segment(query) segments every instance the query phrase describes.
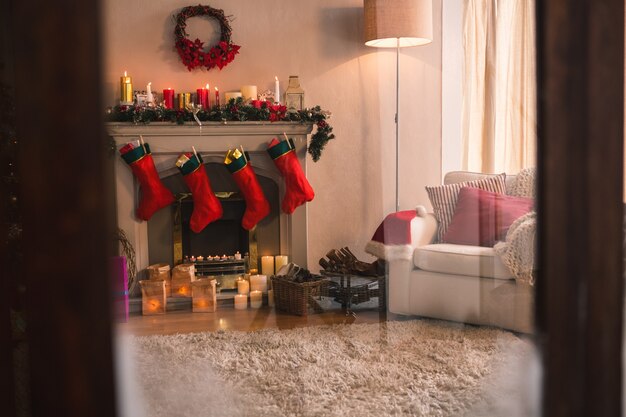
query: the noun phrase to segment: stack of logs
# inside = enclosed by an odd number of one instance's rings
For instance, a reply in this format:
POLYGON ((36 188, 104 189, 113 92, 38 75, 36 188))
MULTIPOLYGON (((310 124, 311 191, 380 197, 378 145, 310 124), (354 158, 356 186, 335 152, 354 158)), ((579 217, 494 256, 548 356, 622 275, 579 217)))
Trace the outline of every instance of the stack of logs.
POLYGON ((338 250, 334 249, 330 250, 326 255, 326 258, 321 258, 319 261, 319 265, 327 272, 364 276, 375 276, 384 275, 384 265, 381 260, 369 263, 358 260, 356 256, 352 253, 348 247, 345 247, 338 250))

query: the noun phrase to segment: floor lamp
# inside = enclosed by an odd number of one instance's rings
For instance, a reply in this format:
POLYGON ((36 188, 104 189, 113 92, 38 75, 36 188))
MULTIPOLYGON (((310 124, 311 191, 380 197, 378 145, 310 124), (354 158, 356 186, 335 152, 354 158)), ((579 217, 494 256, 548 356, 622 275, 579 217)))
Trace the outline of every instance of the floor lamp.
POLYGON ((395 115, 396 145, 396 211, 399 211, 399 69, 399 54, 400 48, 417 46, 426 44, 432 41, 433 26, 432 21, 432 0, 364 0, 364 23, 365 45, 373 47, 386 48, 396 48, 396 111, 395 115))

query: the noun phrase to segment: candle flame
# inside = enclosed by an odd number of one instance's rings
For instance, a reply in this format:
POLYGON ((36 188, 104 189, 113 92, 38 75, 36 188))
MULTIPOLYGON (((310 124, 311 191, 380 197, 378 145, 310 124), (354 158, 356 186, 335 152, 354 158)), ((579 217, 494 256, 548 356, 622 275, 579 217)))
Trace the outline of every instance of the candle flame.
POLYGON ((150 83, 149 81, 148 86, 151 86, 151 82, 150 83))
POLYGON ((276 75, 275 77, 275 81, 278 81, 278 79, 276 75))
POLYGON ((209 89, 210 85, 209 87, 209 83, 207 83, 205 87, 207 89, 209 89))
POLYGON ((215 91, 218 91, 218 87, 217 86, 213 88, 215 88, 215 91))
POLYGON ((127 77, 127 71, 124 71, 124 77, 127 77))

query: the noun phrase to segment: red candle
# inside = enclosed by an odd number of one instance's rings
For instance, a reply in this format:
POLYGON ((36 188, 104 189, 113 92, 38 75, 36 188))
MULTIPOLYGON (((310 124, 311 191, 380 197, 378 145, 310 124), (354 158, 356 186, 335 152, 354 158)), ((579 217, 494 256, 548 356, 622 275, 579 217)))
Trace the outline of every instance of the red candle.
POLYGON ((202 106, 203 108, 208 109, 210 105, 209 84, 207 83, 205 87, 206 88, 197 89, 197 104, 202 106))
POLYGON ((216 107, 219 107, 220 105, 220 100, 218 87, 215 87, 215 99, 216 107))
POLYGON ((168 88, 163 90, 163 94, 164 104, 165 108, 169 109, 173 109, 174 107, 174 100, 175 92, 172 88, 168 88))

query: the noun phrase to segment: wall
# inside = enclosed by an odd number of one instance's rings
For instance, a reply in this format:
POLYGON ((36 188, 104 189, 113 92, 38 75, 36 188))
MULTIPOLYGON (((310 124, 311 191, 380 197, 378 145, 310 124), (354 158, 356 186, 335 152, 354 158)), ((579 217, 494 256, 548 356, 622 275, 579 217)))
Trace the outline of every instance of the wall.
MULTIPOLYGON (((395 52, 365 47, 362 41, 362 0, 281 1, 213 0, 210 5, 233 16, 233 41, 243 46, 235 61, 223 70, 189 72, 182 66, 173 47, 173 14, 191 2, 178 0, 135 0, 128 2, 108 0, 104 2, 104 86, 109 106, 115 102, 120 74, 128 70, 137 89, 151 81, 156 92, 171 86, 179 92, 192 91, 208 82, 224 91, 236 89, 245 84, 256 84, 260 89, 271 88, 275 74, 285 87, 289 75, 299 75, 308 106, 317 104, 333 112, 331 123, 337 138, 329 144, 319 163, 308 162, 308 176, 317 195, 309 205, 309 267, 317 270, 317 262, 329 249, 348 246, 359 256, 368 259, 362 250, 383 217, 394 210, 395 202, 395 52)), ((401 138, 400 183, 401 209, 408 209, 428 202, 423 186, 441 182, 441 0, 433 0, 434 40, 430 45, 401 50, 400 134, 401 138)), ((212 25, 200 19, 189 19, 188 31, 191 37, 207 38, 212 25)))

